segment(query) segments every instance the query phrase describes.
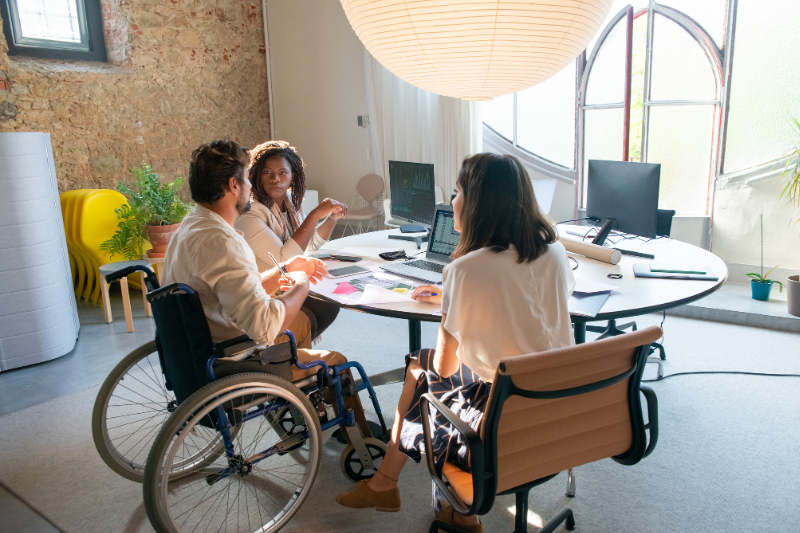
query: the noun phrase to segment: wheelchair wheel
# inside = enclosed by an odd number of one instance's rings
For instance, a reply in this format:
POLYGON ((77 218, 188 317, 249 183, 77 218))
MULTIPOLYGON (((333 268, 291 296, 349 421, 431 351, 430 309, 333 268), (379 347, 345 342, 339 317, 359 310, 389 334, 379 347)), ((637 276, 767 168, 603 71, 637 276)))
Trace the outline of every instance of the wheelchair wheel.
MULTIPOLYGON (((101 457, 110 468, 125 478, 137 482, 142 482, 145 463, 153 443, 162 425, 177 407, 174 393, 166 389, 155 342, 151 341, 131 352, 113 369, 101 387, 94 405, 92 417, 92 431, 94 443, 101 457)), ((198 453, 204 457, 210 457, 212 451, 221 454, 223 449, 221 440, 211 441, 205 436, 199 440, 211 445, 210 449, 197 448, 198 453)), ((217 432, 201 426, 196 432, 202 431, 215 437, 217 432)), ((187 461, 186 466, 195 466, 195 461, 187 461)), ((177 468, 173 475, 178 475, 177 468)))
POLYGON ((175 408, 175 396, 166 389, 154 340, 134 350, 115 366, 101 387, 94 405, 92 417, 92 431, 94 443, 101 457, 110 468, 127 479, 138 482, 142 481, 144 466, 152 444, 161 426, 175 408))
POLYGON ((375 467, 374 469, 368 469, 363 466, 361 462, 358 454, 352 444, 348 444, 341 456, 340 463, 340 467, 345 476, 354 483, 366 479, 373 477, 386 454, 388 447, 385 443, 378 439, 372 438, 365 438, 364 443, 371 457, 375 467))
POLYGON ((277 531, 287 523, 302 504, 309 492, 318 471, 321 452, 321 428, 314 408, 303 392, 287 381, 267 374, 249 373, 223 378, 204 387, 183 402, 164 425, 155 440, 146 464, 143 488, 145 507, 152 526, 159 533, 179 533, 192 531, 267 532, 277 531), (216 424, 218 407, 224 411, 224 416, 238 431, 231 441, 233 450, 207 459, 198 458, 196 434, 207 435, 199 430, 216 424), (198 465, 195 469, 180 467, 187 475, 178 479, 172 473, 173 465, 185 463, 189 454, 198 465), (304 430, 286 432, 279 424, 290 411, 296 427, 304 430), (187 445, 189 435, 194 435, 195 442, 187 445))

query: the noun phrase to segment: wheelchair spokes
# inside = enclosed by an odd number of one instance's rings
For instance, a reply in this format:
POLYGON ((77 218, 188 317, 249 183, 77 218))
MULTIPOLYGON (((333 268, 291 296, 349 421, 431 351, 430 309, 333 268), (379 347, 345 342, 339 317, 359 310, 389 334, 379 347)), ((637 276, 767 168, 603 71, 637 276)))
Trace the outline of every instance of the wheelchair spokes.
POLYGON ((154 446, 145 480, 145 502, 152 523, 163 525, 163 531, 262 531, 277 530, 291 517, 307 495, 316 475, 320 457, 320 431, 315 411, 300 391, 284 388, 289 384, 267 376, 240 375, 217 381, 205 388, 205 398, 188 398, 167 424, 177 426, 170 434, 163 432, 154 446), (209 438, 204 449, 212 449, 210 438, 217 439, 214 456, 198 462, 194 470, 182 479, 176 479, 171 472, 175 465, 185 463, 186 440, 195 439, 188 449, 191 454, 202 446, 198 438, 209 438), (216 425, 218 407, 222 408, 232 424, 230 444, 233 453, 222 453, 225 447, 220 441, 218 432, 213 430, 214 438, 206 425, 216 425), (315 429, 287 434, 269 414, 273 414, 281 420, 290 411, 297 425, 310 426, 315 429), (253 397, 269 393, 273 398, 270 403, 254 404, 253 397))
POLYGON ((152 444, 162 425, 176 408, 174 393, 166 389, 154 341, 136 349, 123 359, 112 371, 102 386, 95 405, 92 419, 94 440, 101 457, 113 469, 130 480, 141 481, 145 462, 152 444))

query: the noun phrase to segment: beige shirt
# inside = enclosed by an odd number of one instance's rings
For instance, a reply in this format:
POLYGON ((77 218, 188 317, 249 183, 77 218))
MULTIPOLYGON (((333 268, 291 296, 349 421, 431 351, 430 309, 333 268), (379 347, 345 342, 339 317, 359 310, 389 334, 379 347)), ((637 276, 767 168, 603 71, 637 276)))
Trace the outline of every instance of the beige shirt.
MULTIPOLYGON (((299 255, 303 255, 304 251, 291 237, 292 230, 285 214, 278 211, 277 206, 272 210, 256 200, 251 200, 251 211, 239 217, 235 223, 235 228, 241 232, 255 254, 258 268, 263 271, 274 267, 274 264, 267 254, 271 252, 280 263, 286 262, 299 255)), ((308 251, 314 251, 327 242, 316 230, 307 248, 308 251)))
POLYGON ((286 313, 283 302, 270 298, 260 283, 262 279, 253 252, 240 233, 232 227, 220 216, 203 206, 195 205, 194 209, 184 218, 175 234, 171 238, 165 257, 164 284, 183 283, 192 287, 199 295, 215 344, 245 334, 259 344, 271 345, 280 332, 286 313))
POLYGON ((444 328, 458 340, 457 353, 461 362, 487 382, 493 381, 499 362, 505 357, 539 352, 574 345, 568 301, 576 283, 563 244, 557 242, 549 245, 547 252, 530 263, 518 263, 515 247, 496 253, 488 248, 477 250, 455 260, 444 269, 442 312, 445 316, 444 328))

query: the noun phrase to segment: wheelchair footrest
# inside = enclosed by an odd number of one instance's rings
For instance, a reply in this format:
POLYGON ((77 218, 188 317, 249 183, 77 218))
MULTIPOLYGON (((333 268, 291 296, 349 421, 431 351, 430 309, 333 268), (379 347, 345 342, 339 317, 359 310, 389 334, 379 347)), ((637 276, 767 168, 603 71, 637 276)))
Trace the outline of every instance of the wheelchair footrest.
POLYGON ((294 434, 282 440, 275 445, 278 455, 282 455, 289 452, 302 446, 306 440, 302 434, 298 433, 299 434, 294 434))

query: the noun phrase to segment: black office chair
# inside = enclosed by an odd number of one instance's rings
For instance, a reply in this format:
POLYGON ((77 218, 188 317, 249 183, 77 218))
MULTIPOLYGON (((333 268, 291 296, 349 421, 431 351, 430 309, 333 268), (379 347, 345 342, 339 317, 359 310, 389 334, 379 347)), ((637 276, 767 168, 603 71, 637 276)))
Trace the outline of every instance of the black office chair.
MULTIPOLYGON (((637 329, 636 321, 627 323, 617 326, 615 318, 608 321, 606 326, 597 326, 587 325, 586 330, 590 332, 600 333, 599 337, 595 340, 600 340, 605 338, 622 334, 630 327, 635 332, 637 329)), ((657 218, 656 231, 657 237, 670 237, 672 222, 676 212, 675 210, 669 210, 659 209, 657 213, 657 218)), ((662 344, 654 341, 651 345, 650 355, 654 354, 656 350, 660 353, 658 357, 648 358, 648 362, 654 362, 658 363, 658 371, 657 375, 659 378, 663 377, 663 363, 666 359, 665 350, 662 344)))
MULTIPOLYGON (((549 480, 562 471, 610 457, 622 465, 634 465, 653 451, 658 441, 657 396, 651 388, 641 384, 642 374, 650 343, 661 336, 660 328, 654 326, 620 337, 544 352, 510 357, 501 361, 493 382, 487 409, 479 431, 475 431, 432 394, 424 394, 420 403, 427 464, 432 477, 455 511, 463 515, 486 514, 491 510, 497 495, 516 494, 515 533, 527 533, 528 502, 530 489, 549 480), (431 407, 443 415, 461 434, 469 445, 472 473, 447 462, 437 468, 432 447, 429 411, 431 407), (646 424, 642 412, 641 394, 645 396, 648 415, 646 424)), ((568 531, 576 528, 571 509, 565 509, 538 533, 551 533, 565 520, 568 531)), ((463 529, 436 519, 428 532, 466 533, 463 529)))

